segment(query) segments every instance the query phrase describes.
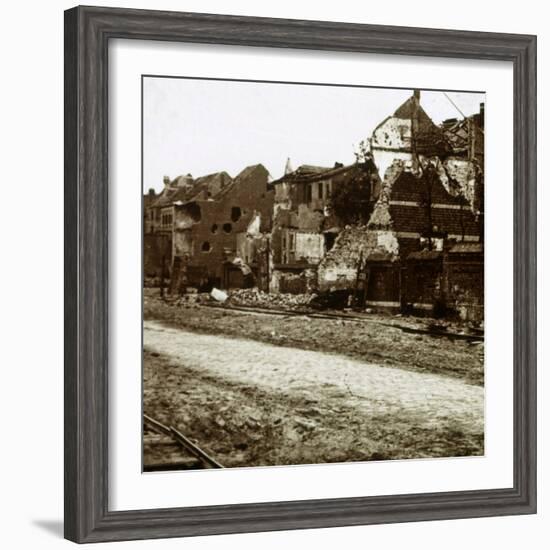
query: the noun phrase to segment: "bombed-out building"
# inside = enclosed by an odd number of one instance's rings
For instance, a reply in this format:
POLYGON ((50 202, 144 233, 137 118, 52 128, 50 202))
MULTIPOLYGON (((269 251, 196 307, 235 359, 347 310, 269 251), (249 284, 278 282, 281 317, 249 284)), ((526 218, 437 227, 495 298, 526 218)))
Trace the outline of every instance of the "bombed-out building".
POLYGON ((233 180, 226 172, 218 172, 194 179, 191 174, 178 176, 172 180, 167 176, 164 177, 164 188, 157 196, 152 189, 143 199, 144 221, 143 227, 144 235, 144 276, 167 276, 171 273, 175 252, 174 225, 177 207, 191 200, 209 200, 233 180))
MULTIPOLYGON (((331 168, 303 166, 274 182, 275 194, 271 240, 272 262, 271 291, 296 293, 347 290, 365 307, 433 314, 447 310, 469 319, 481 320, 483 312, 483 104, 479 114, 460 120, 452 119, 437 126, 420 106, 420 93, 416 91, 393 114, 376 127, 369 141, 370 148, 362 162, 347 166, 336 165, 331 168), (335 212, 335 190, 360 179, 368 183, 368 193, 362 195, 362 219, 346 220, 345 212, 335 212)), ((355 208, 356 195, 350 195, 349 209, 355 208)))
POLYGON ((342 187, 355 184, 363 189, 360 195, 364 201, 360 210, 366 215, 372 206, 379 189, 379 180, 377 172, 371 158, 363 162, 346 166, 336 163, 332 168, 304 165, 293 171, 289 171, 281 178, 272 183, 275 192, 271 243, 272 265, 270 289, 275 292, 310 292, 318 288, 318 268, 319 264, 334 244, 336 238, 342 228, 343 221, 334 211, 334 197, 342 187))
POLYGON ((374 131, 370 141, 372 155, 379 170, 385 175, 367 224, 346 226, 339 234, 334 245, 318 265, 318 280, 321 289, 354 288, 365 306, 421 313, 455 313, 465 319, 481 320, 483 315, 483 107, 479 114, 461 121, 446 121, 440 126, 435 125, 419 105, 420 95, 416 92, 394 114, 383 121, 374 131))
POLYGON ((145 275, 169 272, 174 293, 186 287, 235 289, 254 285, 267 292, 294 294, 348 292, 348 303, 368 308, 429 314, 454 314, 477 322, 483 318, 483 268, 484 120, 483 103, 476 115, 435 124, 420 105, 420 92, 416 92, 375 128, 355 163, 345 166, 339 163, 326 167, 303 165, 293 170, 288 162, 283 176, 274 182, 263 164, 249 166, 233 179, 224 171, 195 179, 190 175, 165 180, 165 187, 159 195, 144 196, 145 275))
POLYGON ((245 266, 238 252, 248 233, 265 233, 270 231, 273 208, 273 190, 268 187, 270 176, 264 165, 258 164, 246 168, 233 179, 224 179, 223 185, 216 186, 206 185, 201 193, 195 194, 191 198, 172 201, 173 222, 172 227, 172 285, 176 288, 187 285, 201 289, 208 289, 215 286, 221 288, 239 288, 243 286, 248 270, 261 268, 255 264, 256 258, 249 258, 253 267, 245 266))
POLYGON ((443 184, 435 166, 429 163, 424 166, 421 172, 413 172, 403 160, 396 160, 387 170, 383 185, 367 224, 347 226, 340 232, 333 247, 319 264, 319 282, 321 289, 349 288, 362 279, 362 303, 369 307, 417 312, 431 312, 444 308, 451 289, 455 295, 459 292, 449 275, 459 276, 455 264, 452 273, 445 268, 456 260, 456 245, 461 245, 463 266, 470 273, 470 277, 461 276, 460 285, 469 284, 468 289, 462 288, 472 302, 471 317, 479 318, 483 300, 483 257, 481 245, 482 224, 463 195, 451 195, 443 184), (466 262, 468 251, 472 253, 466 262))
POLYGON ((396 109, 393 115, 387 117, 375 128, 368 142, 375 163, 382 178, 395 160, 401 160, 406 167, 418 172, 421 168, 420 164, 429 159, 436 164, 443 184, 451 194, 461 194, 478 214, 482 209, 482 185, 480 181, 483 173, 484 161, 484 104, 481 102, 479 113, 460 119, 455 118, 446 120, 440 125, 436 125, 423 109, 420 102, 420 90, 415 90, 412 96, 396 109))

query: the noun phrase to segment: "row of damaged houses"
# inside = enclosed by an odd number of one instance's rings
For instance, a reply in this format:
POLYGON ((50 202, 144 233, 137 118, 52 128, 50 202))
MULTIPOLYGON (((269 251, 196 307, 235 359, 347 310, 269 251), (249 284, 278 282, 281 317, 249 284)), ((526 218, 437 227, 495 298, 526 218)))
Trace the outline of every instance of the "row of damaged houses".
MULTIPOLYGON (((243 286, 246 280, 247 268, 239 264, 237 253, 237 243, 245 239, 249 231, 266 234, 271 230, 271 222, 274 192, 269 185, 269 173, 263 165, 259 164, 246 168, 233 179, 225 171, 193 179, 192 175, 183 176, 171 181, 165 177, 165 186, 159 195, 149 200, 144 212, 144 276, 170 275, 174 291, 185 285, 207 290, 213 287, 232 288, 243 286), (181 273, 185 280, 178 282, 181 273)), ((151 190, 146 197, 153 197, 151 190)))
POLYGON ((263 165, 247 167, 233 179, 225 172, 194 179, 189 175, 166 181, 161 194, 144 196, 145 275, 158 275, 161 268, 170 273, 174 292, 183 285, 207 290, 214 286, 228 289, 254 285, 267 292, 304 293, 347 290, 357 305, 373 308, 426 313, 451 312, 465 319, 480 321, 483 317, 483 185, 484 125, 483 104, 477 115, 436 125, 422 108, 417 90, 395 113, 381 122, 368 140, 367 151, 356 163, 346 166, 337 163, 332 167, 302 166, 293 171, 288 162, 284 176, 274 182, 263 165), (350 222, 335 214, 334 199, 336 192, 359 182, 361 186, 360 218, 350 222))

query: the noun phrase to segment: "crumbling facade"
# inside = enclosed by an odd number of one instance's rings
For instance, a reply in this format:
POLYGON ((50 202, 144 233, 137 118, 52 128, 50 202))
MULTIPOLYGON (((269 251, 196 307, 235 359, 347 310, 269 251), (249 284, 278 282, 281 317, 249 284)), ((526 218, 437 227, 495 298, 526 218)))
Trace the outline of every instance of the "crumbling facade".
POLYGON ((386 118, 375 128, 370 139, 370 148, 381 177, 385 176, 386 170, 392 165, 395 160, 401 160, 405 164, 413 165, 420 159, 427 157, 444 156, 450 153, 451 149, 442 129, 435 124, 420 105, 420 92, 416 89, 414 94, 397 109, 393 115, 386 118))
POLYGON ((332 249, 326 253, 318 266, 318 284, 321 291, 349 289, 360 295, 361 303, 368 307, 434 314, 446 311, 467 319, 480 321, 482 316, 483 274, 480 268, 483 264, 483 112, 463 121, 448 121, 437 127, 419 106, 419 94, 415 93, 394 114, 383 121, 374 131, 371 140, 371 152, 379 170, 384 173, 384 180, 367 224, 345 226, 339 234, 332 249), (469 276, 458 275, 459 266, 467 264, 469 276), (455 253, 461 245, 462 254, 455 253))
POLYGON ((467 200, 474 213, 482 215, 483 207, 482 201, 483 193, 482 179, 484 163, 484 103, 480 104, 480 112, 463 119, 448 119, 438 126, 430 118, 420 104, 420 91, 415 90, 414 94, 399 107, 392 116, 387 117, 375 128, 369 141, 369 147, 382 178, 395 160, 402 160, 405 166, 417 172, 420 164, 429 160, 436 163, 442 183, 451 194, 460 194, 467 200))
POLYGON ((333 167, 301 166, 294 171, 288 160, 284 176, 273 182, 262 164, 247 167, 233 179, 225 171, 194 179, 190 174, 166 181, 162 193, 144 196, 144 227, 145 275, 170 272, 172 293, 190 287, 206 290, 216 287, 228 289, 256 286, 265 292, 300 294, 350 292, 351 302, 363 307, 433 315, 450 314, 478 322, 483 319, 483 272, 484 116, 482 104, 480 113, 461 120, 450 119, 437 126, 420 106, 420 93, 416 92, 376 127, 356 163, 346 166, 336 163, 333 167))
POLYGON ((225 172, 220 172, 194 179, 190 174, 179 176, 171 181, 168 176, 164 176, 164 188, 157 196, 150 193, 144 196, 143 206, 144 210, 144 276, 170 276, 174 262, 177 236, 174 231, 175 227, 176 211, 178 207, 192 200, 208 200, 220 193, 223 188, 232 182, 232 178, 225 172))
MULTIPOLYGON (((242 287, 247 268, 241 267, 245 260, 239 257, 238 250, 247 234, 255 228, 258 234, 265 233, 271 229, 271 218, 273 210, 273 191, 268 186, 269 174, 263 165, 259 164, 246 168, 230 182, 219 188, 218 192, 208 197, 204 193, 191 200, 173 203, 174 212, 173 235, 173 266, 185 269, 186 284, 195 287, 206 287, 237 288, 242 287)), ((253 263, 256 258, 248 255, 246 259, 253 263)))
POLYGON ((326 168, 311 166, 302 166, 272 184, 275 189, 273 227, 271 235, 272 265, 271 291, 297 293, 315 290, 318 286, 318 266, 334 244, 336 237, 341 229, 342 221, 333 211, 333 197, 339 187, 354 180, 365 179, 368 187, 366 194, 366 204, 362 205, 366 213, 371 208, 378 189, 378 176, 371 161, 348 166, 336 165, 332 168, 326 168))

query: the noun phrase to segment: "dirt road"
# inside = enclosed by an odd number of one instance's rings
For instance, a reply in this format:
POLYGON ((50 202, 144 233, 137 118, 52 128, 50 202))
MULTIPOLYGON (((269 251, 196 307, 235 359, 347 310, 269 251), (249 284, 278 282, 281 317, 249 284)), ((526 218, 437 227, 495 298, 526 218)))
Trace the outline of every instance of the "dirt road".
MULTIPOLYGON (((478 342, 474 344, 466 341, 405 332, 391 325, 397 317, 370 314, 364 322, 352 322, 339 319, 322 319, 305 316, 252 314, 229 309, 192 305, 167 303, 148 292, 144 296, 144 319, 160 321, 169 326, 199 334, 223 335, 239 339, 247 339, 283 347, 342 355, 367 363, 425 373, 440 374, 454 377, 482 387, 484 375, 484 346, 478 342)), ((425 321, 414 318, 398 318, 398 323, 420 328, 425 327, 425 321)))
POLYGON ((341 355, 276 346, 251 340, 189 332, 149 320, 144 322, 145 372, 145 410, 157 415, 175 415, 183 428, 230 466, 268 464, 302 463, 432 456, 457 456, 483 453, 483 421, 484 389, 456 378, 372 364, 341 355))

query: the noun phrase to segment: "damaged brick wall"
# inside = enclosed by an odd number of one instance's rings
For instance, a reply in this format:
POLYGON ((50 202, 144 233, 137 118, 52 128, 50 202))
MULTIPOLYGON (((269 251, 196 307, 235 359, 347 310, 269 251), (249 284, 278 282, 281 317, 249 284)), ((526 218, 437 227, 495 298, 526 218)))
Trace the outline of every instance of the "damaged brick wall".
POLYGON ((412 313, 438 313, 443 314, 445 297, 442 285, 443 275, 443 256, 442 252, 426 251, 411 253, 406 261, 402 279, 402 301, 406 310, 412 313))
MULTIPOLYGON (((214 285, 222 286, 224 278, 224 263, 238 255, 238 242, 243 249, 243 237, 251 227, 252 221, 259 227, 252 227, 255 232, 270 230, 274 191, 267 189, 268 172, 261 164, 246 169, 221 191, 219 195, 210 200, 195 201, 176 207, 175 231, 175 245, 174 257, 188 253, 190 256, 189 265, 194 268, 193 272, 212 281, 214 285)), ((189 283, 196 286, 200 281, 193 280, 189 283)), ((235 284, 236 279, 232 276, 230 284, 235 284)))
POLYGON ((444 267, 444 282, 447 308, 464 321, 484 322, 484 272, 483 247, 479 244, 464 244, 456 245, 450 249, 445 258, 444 267))
POLYGON ((366 305, 376 309, 380 307, 385 308, 398 309, 400 306, 401 284, 399 264, 387 261, 381 262, 367 260, 367 272, 366 305))

